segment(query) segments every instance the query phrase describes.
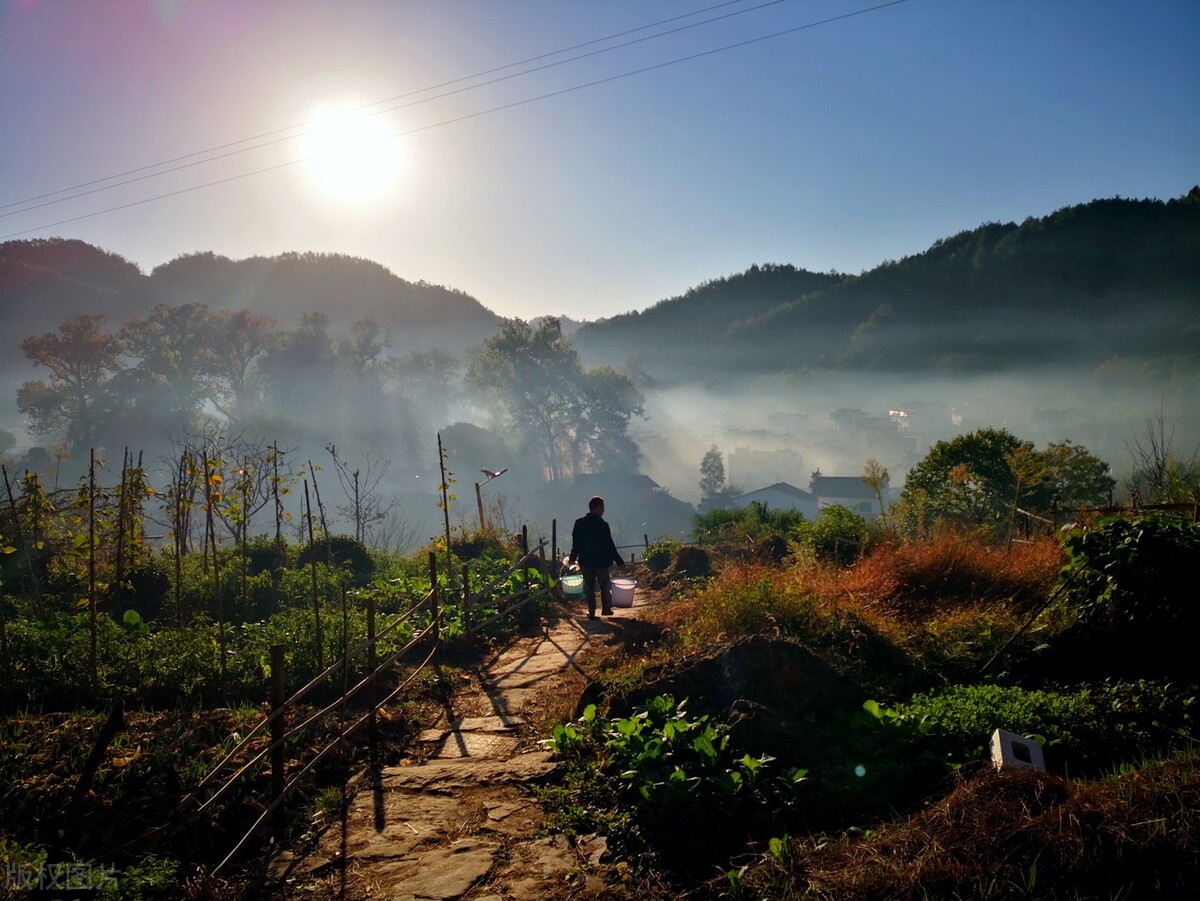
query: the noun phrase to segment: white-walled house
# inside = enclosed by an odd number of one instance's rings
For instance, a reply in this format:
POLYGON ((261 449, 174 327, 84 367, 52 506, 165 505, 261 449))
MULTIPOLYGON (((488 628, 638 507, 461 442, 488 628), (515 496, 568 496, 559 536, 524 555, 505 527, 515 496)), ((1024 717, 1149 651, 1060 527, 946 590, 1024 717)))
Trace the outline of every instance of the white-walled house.
MULTIPOLYGON (((856 476, 823 476, 818 469, 812 474, 809 491, 815 498, 818 510, 829 506, 838 505, 843 506, 869 519, 875 518, 881 515, 878 497, 873 489, 856 476)), ((886 483, 883 487, 883 497, 887 499, 889 490, 886 483)))
MULTIPOLYGON (((791 509, 800 511, 808 522, 815 520, 820 510, 828 506, 841 505, 868 519, 877 518, 881 513, 875 491, 856 476, 822 476, 818 470, 812 474, 809 490, 805 490, 783 481, 736 496, 720 495, 704 499, 696 509, 702 514, 718 509, 749 507, 754 502, 764 503, 771 510, 791 509)), ((890 490, 885 483, 882 496, 887 504, 890 490)))
POLYGON ((810 521, 816 517, 818 509, 817 499, 809 492, 785 482, 778 482, 771 485, 733 497, 719 496, 705 499, 698 507, 699 513, 706 513, 716 509, 749 507, 754 502, 765 504, 769 510, 791 509, 800 511, 806 520, 810 521))

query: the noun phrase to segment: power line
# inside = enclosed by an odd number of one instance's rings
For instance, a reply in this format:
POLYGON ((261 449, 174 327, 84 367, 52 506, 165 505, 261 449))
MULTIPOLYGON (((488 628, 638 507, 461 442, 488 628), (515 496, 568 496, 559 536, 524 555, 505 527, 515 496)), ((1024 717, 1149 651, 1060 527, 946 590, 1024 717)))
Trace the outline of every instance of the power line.
MULTIPOLYGON (((465 82, 583 48, 698 15, 717 9, 745 2, 745 0, 725 0, 723 2, 679 15, 583 42, 556 50, 540 54, 518 61, 449 80, 355 107, 353 111, 363 111, 374 107, 465 82)), ((278 128, 249 137, 224 143, 164 160, 94 179, 71 186, 23 199, 0 204, 0 209, 7 209, 73 191, 94 186, 115 179, 144 172, 184 161, 195 157, 233 148, 239 145, 270 138, 300 129, 307 129, 310 123, 306 122, 278 128)), ((2 215, 7 216, 97 192, 170 172, 187 167, 182 166, 167 170, 91 191, 82 191, 78 194, 23 209, 2 215)), ((251 147, 222 154, 211 158, 213 160, 221 159, 231 155, 303 136, 306 132, 251 147)), ((739 15, 787 0, 774 0, 752 8, 690 25, 685 27, 691 28, 734 15, 739 15)), ((537 71, 547 67, 541 67, 506 77, 511 78, 537 71)), ((606 52, 629 45, 623 44, 597 52, 606 52)), ((683 29, 675 29, 652 37, 667 35, 683 29)), ((494 80, 470 88, 481 87, 495 83, 494 80)), ((197 165, 210 160, 206 159, 188 165, 197 165)), ((568 59, 555 64, 560 65, 574 60, 568 59)), ((381 110, 371 115, 377 115, 391 110, 381 110)), ((435 97, 428 100, 440 99, 435 97)))
MULTIPOLYGON (((294 125, 212 148, 92 181, 76 187, 81 188, 97 185, 86 190, 68 188, 20 201, 0 205, 0 210, 27 203, 32 205, 0 214, 0 218, 7 218, 34 210, 114 189, 296 139, 311 133, 307 124, 294 125), (147 173, 108 184, 100 183, 138 172, 147 173), (297 129, 304 128, 301 132, 265 140, 260 139, 297 129), (36 203, 32 201, 76 190, 77 192, 36 203), (229 147, 237 148, 209 156, 205 155, 229 147), (248 147, 236 147, 251 141, 261 141, 248 147), (180 162, 196 156, 205 157, 191 162, 180 162), (172 161, 180 164, 166 168, 172 161), (159 171, 147 172, 151 168, 159 171)), ((767 0, 756 6, 704 20, 561 60, 406 103, 386 107, 369 114, 375 116, 441 99, 641 43, 786 2, 792 0, 767 0)), ((355 108, 360 111, 449 85, 477 78, 487 74, 523 64, 515 63, 371 103, 355 108)), ((677 17, 591 41, 572 47, 531 58, 525 62, 533 61, 669 22, 684 17, 677 17)), ((727 2, 688 14, 687 17, 744 0, 727 0, 727 2)))
MULTIPOLYGON (((397 133, 395 137, 402 137, 451 125, 547 99, 556 97, 706 57, 867 14, 909 2, 909 0, 890 0, 883 3, 763 35, 616 74, 577 85, 556 90, 397 133)), ((0 241, 128 208, 257 175, 290 167, 308 161, 301 158, 161 194, 0 236, 0 241)))

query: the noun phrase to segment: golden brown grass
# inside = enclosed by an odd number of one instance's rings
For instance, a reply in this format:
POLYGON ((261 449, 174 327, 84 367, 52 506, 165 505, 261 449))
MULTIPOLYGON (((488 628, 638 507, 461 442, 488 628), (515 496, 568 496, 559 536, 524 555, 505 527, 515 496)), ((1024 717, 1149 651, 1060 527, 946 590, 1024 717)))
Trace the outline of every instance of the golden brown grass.
POLYGON ((1200 776, 1195 760, 1181 757, 1108 782, 1071 782, 1043 772, 1025 771, 997 774, 988 770, 960 781, 948 795, 914 817, 861 837, 829 842, 796 843, 795 889, 805 890, 804 897, 848 899, 951 897, 1131 897, 1166 896, 1193 883, 1200 868, 1196 851, 1200 836, 1200 776))
POLYGON ((814 650, 843 673, 862 677, 884 693, 911 691, 925 683, 972 676, 1016 634, 1032 610, 1052 591, 1063 557, 1056 543, 1048 540, 997 548, 970 536, 948 534, 919 542, 882 546, 847 570, 803 556, 782 567, 755 561, 724 560, 713 580, 664 606, 657 618, 666 634, 675 637, 684 650, 757 633, 789 637, 814 650))
POLYGON ((1010 548, 992 546, 968 535, 946 534, 926 540, 880 547, 855 565, 842 580, 843 587, 861 603, 884 615, 905 619, 923 619, 940 612, 1003 604, 1017 611, 1031 609, 1051 591, 1064 560, 1060 547, 1051 539, 1015 544, 1010 548))

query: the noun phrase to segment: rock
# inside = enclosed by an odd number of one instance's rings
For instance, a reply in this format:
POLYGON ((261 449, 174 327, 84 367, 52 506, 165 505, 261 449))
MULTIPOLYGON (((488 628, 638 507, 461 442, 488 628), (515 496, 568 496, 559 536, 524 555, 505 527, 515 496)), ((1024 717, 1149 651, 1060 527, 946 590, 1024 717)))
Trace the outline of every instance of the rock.
POLYGON ((764 636, 751 636, 732 643, 718 645, 698 657, 686 661, 680 669, 657 677, 649 675, 643 688, 625 699, 631 708, 657 695, 670 694, 678 700, 689 698, 691 710, 729 711, 737 701, 744 700, 783 711, 790 718, 810 712, 831 709, 840 713, 857 710, 867 698, 866 693, 852 681, 840 675, 807 649, 791 641, 764 636))
POLYGON ((711 562, 707 553, 701 548, 693 546, 683 546, 675 550, 672 562, 673 577, 706 577, 712 574, 711 562))
POLYGON ((399 901, 450 901, 461 897, 490 871, 494 863, 498 845, 471 839, 464 839, 452 845, 429 852, 414 860, 414 870, 394 884, 391 889, 391 897, 399 901))
POLYGON ((782 564, 783 560, 788 556, 789 550, 788 542, 783 536, 775 534, 766 537, 759 541, 755 547, 754 556, 759 561, 777 566, 782 564))

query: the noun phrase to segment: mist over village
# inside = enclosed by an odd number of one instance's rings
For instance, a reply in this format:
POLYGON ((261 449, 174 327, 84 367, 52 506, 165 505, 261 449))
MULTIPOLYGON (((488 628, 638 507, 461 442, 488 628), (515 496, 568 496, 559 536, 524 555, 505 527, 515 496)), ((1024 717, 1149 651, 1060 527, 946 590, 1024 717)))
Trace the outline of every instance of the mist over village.
MULTIPOLYGON (((811 520, 820 507, 835 503, 880 512, 865 485, 846 495, 820 494, 818 476, 854 481, 873 460, 890 474, 883 501, 898 501, 906 473, 938 443, 981 429, 1002 429, 1039 448, 1071 441, 1106 463, 1114 485, 1078 502, 1126 501, 1139 484, 1147 441, 1163 441, 1186 479, 1198 445, 1195 293, 1200 283, 1200 190, 1165 201, 1097 200, 1017 224, 988 224, 947 237, 920 254, 855 275, 813 274, 790 264, 766 264, 705 280, 646 309, 586 323, 551 316, 505 320, 462 290, 403 279, 367 259, 309 253, 233 260, 205 252, 182 256, 146 274, 114 252, 69 239, 14 240, 1 249, 9 333, 24 335, 5 359, 6 457, 14 469, 46 472, 60 489, 78 480, 92 451, 115 464, 126 449, 141 455, 151 483, 164 483, 183 446, 207 447, 211 457, 279 452, 285 474, 311 464, 370 473, 371 521, 358 525, 369 543, 409 552, 438 534, 439 433, 460 501, 450 513, 460 529, 479 519, 470 487, 484 469, 509 471, 487 494, 504 528, 566 519, 579 497, 610 496, 613 530, 626 545, 663 535, 686 539, 696 510, 761 502, 799 509, 811 520), (701 462, 715 450, 724 475, 702 486, 701 462), (1078 272, 1079 259, 1104 259, 1104 275, 1078 272)), ((351 509, 340 491, 335 510, 351 509)))
POLYGON ((1188 897, 1200 879, 1200 681, 1195 664, 1200 555, 1200 6, 1191 0, 962 3, 955 0, 509 0, 107 0, 103 3, 0 0, 0 885, 0 899, 451 901, 892 901, 1188 897))

